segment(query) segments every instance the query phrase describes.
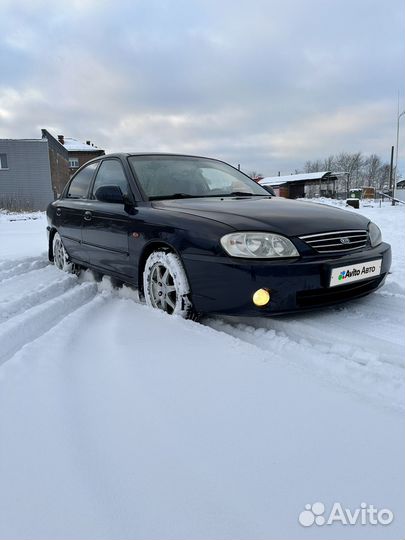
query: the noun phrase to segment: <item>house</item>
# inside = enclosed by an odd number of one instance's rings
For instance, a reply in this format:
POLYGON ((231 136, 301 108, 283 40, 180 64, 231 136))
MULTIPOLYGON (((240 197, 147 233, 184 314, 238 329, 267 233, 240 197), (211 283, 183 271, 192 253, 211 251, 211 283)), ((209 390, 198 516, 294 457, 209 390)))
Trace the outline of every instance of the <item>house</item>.
POLYGON ((405 179, 400 179, 402 180, 398 180, 396 184, 397 186, 398 187, 396 188, 405 189, 405 179))
POLYGON ((84 144, 72 138, 66 138, 61 135, 56 139, 47 129, 41 129, 42 138, 38 139, 0 139, 0 208, 11 210, 44 210, 50 202, 59 196, 73 173, 82 165, 95 157, 105 154, 104 150, 97 148, 88 141, 84 144))
POLYGON ((347 177, 346 173, 332 173, 330 170, 321 172, 307 173, 283 176, 266 177, 258 181, 260 184, 272 187, 277 195, 292 199, 308 197, 308 198, 320 196, 336 198, 338 190, 337 187, 338 181, 347 177))
POLYGON ((68 152, 69 166, 70 176, 74 174, 77 169, 87 162, 94 158, 105 154, 105 150, 100 149, 88 140, 84 143, 81 142, 74 138, 66 137, 63 135, 58 135, 58 141, 68 152))
POLYGON ((0 139, 0 208, 16 211, 21 210, 44 210, 55 196, 52 186, 49 147, 48 139, 40 139, 0 139))

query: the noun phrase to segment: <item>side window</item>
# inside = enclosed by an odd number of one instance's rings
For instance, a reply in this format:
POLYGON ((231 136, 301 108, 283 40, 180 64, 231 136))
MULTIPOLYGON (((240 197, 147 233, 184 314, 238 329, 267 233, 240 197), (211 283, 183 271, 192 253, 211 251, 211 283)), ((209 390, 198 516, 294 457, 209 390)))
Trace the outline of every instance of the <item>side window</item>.
POLYGON ((103 186, 117 186, 120 188, 123 195, 128 195, 130 189, 122 166, 118 160, 110 159, 102 162, 98 171, 93 187, 93 193, 92 198, 97 199, 97 190, 103 186))
POLYGON ((88 165, 77 174, 72 181, 69 187, 67 195, 68 198, 80 199, 87 198, 88 189, 94 173, 98 165, 98 162, 95 162, 88 165))
POLYGON ((76 157, 69 157, 69 167, 72 168, 79 168, 79 159, 76 157))
POLYGON ((8 168, 7 159, 7 154, 3 153, 1 153, 0 156, 0 169, 6 169, 8 168))

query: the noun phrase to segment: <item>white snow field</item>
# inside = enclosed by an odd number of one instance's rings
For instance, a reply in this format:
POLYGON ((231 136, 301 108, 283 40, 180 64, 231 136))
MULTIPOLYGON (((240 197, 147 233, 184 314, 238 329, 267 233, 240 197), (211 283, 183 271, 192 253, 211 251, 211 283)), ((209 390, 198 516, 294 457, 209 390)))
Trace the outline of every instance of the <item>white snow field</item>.
POLYGON ((108 278, 95 283, 89 270, 78 278, 60 272, 46 261, 45 215, 0 215, 0 539, 325 539, 395 539, 404 537, 404 426, 403 383, 405 296, 404 207, 376 206, 359 210, 377 223, 393 249, 393 266, 384 288, 365 298, 317 312, 267 319, 208 318, 200 324, 165 315, 138 303, 136 292, 126 287, 115 289, 108 278), (335 501, 354 512, 363 503, 391 510, 395 516, 390 524, 330 524, 301 526, 297 518, 307 505, 317 502, 325 504, 325 517, 335 501))

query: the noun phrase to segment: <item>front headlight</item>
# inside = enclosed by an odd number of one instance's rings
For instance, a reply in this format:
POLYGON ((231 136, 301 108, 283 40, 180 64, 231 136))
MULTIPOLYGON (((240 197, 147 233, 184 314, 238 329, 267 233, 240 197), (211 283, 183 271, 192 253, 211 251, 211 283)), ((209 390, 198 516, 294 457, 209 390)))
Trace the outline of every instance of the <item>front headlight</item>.
POLYGON ((222 237, 220 241, 222 246, 227 253, 233 257, 250 258, 263 258, 298 257, 299 253, 291 241, 285 237, 273 233, 257 232, 240 232, 228 234, 222 237))
POLYGON ((370 242, 372 247, 375 247, 382 243, 382 237, 381 232, 378 226, 372 222, 371 221, 368 227, 370 242))

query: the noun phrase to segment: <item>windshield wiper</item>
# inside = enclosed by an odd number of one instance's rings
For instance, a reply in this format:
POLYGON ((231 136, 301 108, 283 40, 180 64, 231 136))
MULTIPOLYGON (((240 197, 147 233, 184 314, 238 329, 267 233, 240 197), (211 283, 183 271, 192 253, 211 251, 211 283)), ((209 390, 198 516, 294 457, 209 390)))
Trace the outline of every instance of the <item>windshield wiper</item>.
POLYGON ((225 193, 227 194, 218 195, 219 197, 234 196, 245 196, 258 197, 256 196, 265 197, 270 196, 270 194, 263 194, 251 193, 239 191, 233 191, 235 192, 225 193))
POLYGON ((193 198, 206 198, 210 197, 214 198, 231 197, 241 196, 246 197, 271 197, 271 194, 257 194, 239 191, 227 193, 221 194, 207 194, 193 195, 185 193, 181 193, 181 192, 169 195, 165 195, 153 196, 149 197, 149 201, 160 200, 180 199, 193 198))
POLYGON ((162 195, 149 197, 149 200, 156 200, 175 199, 196 198, 201 197, 202 196, 188 194, 186 193, 174 193, 176 194, 166 195, 162 195))

